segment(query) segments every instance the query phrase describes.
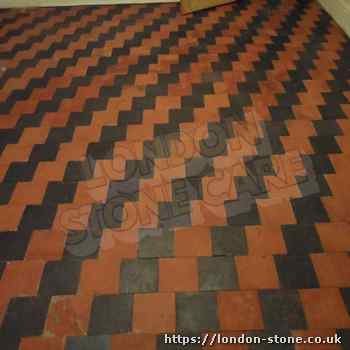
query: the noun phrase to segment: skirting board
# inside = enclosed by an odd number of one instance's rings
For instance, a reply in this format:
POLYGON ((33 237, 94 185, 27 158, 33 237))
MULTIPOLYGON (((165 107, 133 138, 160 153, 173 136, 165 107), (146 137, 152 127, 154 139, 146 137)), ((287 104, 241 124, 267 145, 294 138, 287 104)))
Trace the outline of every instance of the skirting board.
POLYGON ((181 5, 183 13, 187 13, 216 6, 218 5, 222 5, 231 2, 235 1, 233 0, 183 0, 182 2, 181 0, 181 5))
POLYGON ((335 20, 343 29, 347 34, 349 37, 350 35, 350 0, 319 0, 320 3, 323 7, 335 20))
MULTIPOLYGON (((114 4, 137 3, 149 3, 172 2, 178 2, 181 0, 0 0, 0 8, 9 8, 18 7, 18 8, 39 6, 43 7, 50 6, 64 6, 81 5, 114 4)), ((337 22, 350 37, 350 0, 319 0, 320 3, 324 8, 337 22)))
POLYGON ((0 8, 15 8, 38 7, 65 6, 82 5, 101 5, 124 4, 131 4, 154 3, 179 2, 181 0, 0 0, 0 8))

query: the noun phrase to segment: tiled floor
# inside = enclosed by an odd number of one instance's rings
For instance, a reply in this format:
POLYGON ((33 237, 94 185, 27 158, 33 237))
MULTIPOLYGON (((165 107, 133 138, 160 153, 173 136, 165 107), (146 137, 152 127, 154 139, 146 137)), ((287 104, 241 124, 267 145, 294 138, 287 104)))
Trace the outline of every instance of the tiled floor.
MULTIPOLYGON (((243 0, 233 4, 183 17, 177 4, 58 8, 0 12, 0 349, 5 350, 161 350, 182 348, 164 344, 164 332, 200 335, 208 332, 297 335, 327 335, 337 333, 343 337, 343 345, 278 345, 271 349, 320 350, 350 349, 350 175, 350 41, 315 1, 277 0, 243 0)), ((267 345, 225 346, 212 349, 270 349, 267 345)), ((199 349, 200 345, 190 345, 185 349, 199 349)))

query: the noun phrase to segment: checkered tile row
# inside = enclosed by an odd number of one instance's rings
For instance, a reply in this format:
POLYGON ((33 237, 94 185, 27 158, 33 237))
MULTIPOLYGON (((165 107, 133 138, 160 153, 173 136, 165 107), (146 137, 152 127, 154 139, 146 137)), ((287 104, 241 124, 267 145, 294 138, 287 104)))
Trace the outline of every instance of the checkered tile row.
MULTIPOLYGON (((293 330, 320 329, 341 329, 350 327, 349 304, 349 289, 324 288, 324 289, 247 291, 229 291, 190 293, 113 294, 94 296, 89 295, 77 296, 44 297, 18 297, 11 300, 1 328, 1 334, 10 335, 14 338, 43 336, 48 333, 52 338, 66 336, 95 336, 125 333, 144 333, 153 334, 179 332, 183 334, 222 331, 271 331, 280 330, 286 332, 293 330)), ((84 344, 84 339, 68 338, 68 343, 84 344)))
MULTIPOLYGON (((339 179, 335 173, 336 164, 340 163, 344 157, 333 153, 339 153, 340 149, 334 135, 338 134, 337 124, 331 123, 321 124, 316 122, 302 125, 311 127, 310 135, 328 126, 334 128, 333 135, 318 145, 317 137, 306 137, 313 145, 313 150, 306 152, 302 149, 279 156, 266 154, 263 138, 254 146, 265 154, 253 157, 254 149, 247 152, 246 145, 242 145, 242 135, 238 135, 240 128, 250 125, 233 124, 234 138, 221 142, 214 147, 207 147, 206 143, 210 142, 210 136, 206 139, 196 139, 194 135, 190 136, 192 142, 200 143, 200 155, 186 154, 179 158, 172 158, 167 149, 159 145, 163 140, 155 139, 153 143, 149 142, 125 144, 119 143, 101 144, 89 145, 87 161, 55 161, 47 151, 46 145, 36 145, 38 152, 44 155, 42 159, 10 163, 3 166, 3 181, 0 185, 1 197, 4 212, 12 212, 11 216, 4 215, 0 221, 0 226, 3 231, 11 231, 24 226, 43 229, 52 226, 57 204, 64 211, 63 204, 86 205, 94 205, 97 199, 103 202, 105 206, 97 206, 96 211, 103 211, 111 205, 122 207, 118 217, 111 220, 113 228, 123 226, 123 216, 129 216, 130 206, 142 207, 149 198, 153 203, 149 205, 154 207, 155 225, 166 226, 176 226, 208 224, 216 224, 195 216, 196 210, 188 206, 192 203, 194 207, 211 206, 210 211, 217 210, 222 217, 217 223, 229 222, 235 224, 258 224, 263 221, 261 210, 257 210, 256 203, 258 199, 273 199, 277 194, 285 199, 293 198, 291 202, 293 211, 297 221, 303 223, 323 222, 339 217, 339 209, 329 204, 328 198, 339 189, 332 184, 339 179), (128 152, 123 169, 117 171, 109 170, 120 160, 119 156, 124 151, 128 152), (34 225, 28 222, 27 216, 34 217, 33 212, 40 216, 34 225), (212 188, 217 185, 223 188, 221 200, 212 188), (299 169, 292 169, 290 164, 297 159, 300 161, 299 169), (143 147, 143 158, 134 153, 139 146, 143 147), (41 223, 41 212, 50 212, 49 216, 41 223), (219 158, 229 163, 224 167, 220 168, 219 158), (289 178, 286 183, 281 171, 287 171, 289 178), (240 143, 236 153, 234 149, 236 140, 240 143), (177 215, 179 220, 168 220, 177 215), (164 158, 171 157, 163 162, 164 158), (246 214, 240 215, 243 210, 246 214), (132 204, 124 202, 136 202, 132 204)), ((216 124, 210 124, 202 130, 210 133, 213 128, 222 131, 215 135, 216 139, 226 138, 226 129, 216 124)), ((279 141, 291 138, 297 123, 290 122, 286 128, 286 136, 280 136, 279 141)), ((263 123, 262 127, 269 130, 270 124, 263 123)), ((342 121, 342 129, 348 127, 348 123, 342 121)), ((268 138, 270 148, 273 144, 273 139, 268 138)), ((344 217, 341 212, 340 221, 344 217)))
POLYGON ((336 254, 318 254, 294 256, 290 255, 262 256, 238 256, 234 258, 227 256, 212 256, 165 258, 147 258, 115 260, 110 257, 81 261, 76 258, 45 262, 38 260, 8 263, 2 267, 2 277, 0 285, 0 292, 6 297, 13 297, 21 294, 46 296, 82 294, 87 293, 145 293, 168 292, 229 290, 250 289, 254 290, 283 288, 288 289, 303 289, 325 287, 350 287, 350 278, 349 269, 350 259, 348 255, 344 253, 336 254), (23 275, 21 282, 17 281, 19 275, 23 275))
MULTIPOLYGON (((265 321, 266 329, 276 329, 283 321, 285 327, 289 329, 304 329, 306 324, 303 309, 303 305, 308 316, 308 308, 317 307, 307 305, 313 298, 317 298, 326 311, 334 310, 336 314, 333 320, 329 314, 319 315, 319 319, 314 319, 312 314, 308 319, 312 326, 316 328, 340 328, 349 326, 349 319, 341 294, 348 298, 348 290, 327 289, 321 290, 314 289, 297 292, 292 291, 236 292, 224 291, 217 293, 210 292, 196 293, 164 293, 125 295, 127 294, 94 296, 92 304, 88 304, 89 297, 85 296, 61 297, 54 297, 50 303, 47 297, 19 297, 11 301, 3 325, 3 329, 10 329, 13 322, 13 313, 23 316, 23 331, 19 326, 18 333, 27 336, 41 334, 43 322, 38 325, 31 321, 30 312, 23 313, 22 308, 26 311, 36 311, 39 320, 44 321, 49 305, 52 316, 48 318, 47 323, 55 324, 55 313, 64 312, 64 308, 70 308, 75 312, 86 312, 90 306, 92 308, 88 334, 102 334, 121 333, 131 331, 133 322, 134 332, 171 331, 175 329, 175 304, 177 308, 177 329, 182 331, 235 330, 264 329, 258 298, 260 298, 265 321), (237 310, 237 319, 229 317, 233 310, 237 310), (240 307, 242 314, 247 314, 247 318, 238 317, 240 307), (217 316, 217 307, 221 317, 220 328, 217 316), (290 319, 285 319, 288 313, 294 316, 290 319), (286 309, 276 312, 283 304, 286 309), (224 320, 225 313, 228 319, 224 320), (228 309, 232 304, 232 310, 228 309)), ((61 328, 61 323, 56 326, 61 328)))
MULTIPOLYGON (((86 259, 111 257, 115 259, 126 258, 188 257, 223 256, 252 256, 281 255, 301 256, 313 254, 322 254, 345 253, 350 250, 350 229, 348 223, 322 223, 314 225, 299 225, 293 224, 278 226, 271 225, 259 226, 226 226, 185 228, 173 230, 163 229, 144 229, 129 231, 117 231, 106 229, 101 231, 98 227, 93 230, 71 231, 67 234, 59 230, 43 230, 8 232, 1 232, 2 244, 0 248, 0 256, 2 261, 27 260, 36 260, 53 261, 65 258, 73 258, 86 259)), ((272 208, 279 210, 279 206, 272 208)))

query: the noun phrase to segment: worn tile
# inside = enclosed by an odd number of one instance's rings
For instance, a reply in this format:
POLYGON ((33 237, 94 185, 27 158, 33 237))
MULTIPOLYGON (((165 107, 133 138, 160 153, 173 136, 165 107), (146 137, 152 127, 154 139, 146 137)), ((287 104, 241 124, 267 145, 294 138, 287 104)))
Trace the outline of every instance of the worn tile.
POLYGON ((288 254, 295 255, 302 255, 306 254, 322 252, 321 243, 315 227, 311 225, 286 225, 282 227, 283 236, 287 246, 288 254))
POLYGON ((239 256, 235 258, 235 262, 237 271, 240 289, 252 290, 265 289, 279 289, 279 281, 278 276, 274 262, 273 257, 269 256, 239 256))
POLYGON ((88 331, 88 335, 105 335, 109 334, 130 332, 132 328, 133 295, 106 295, 96 296, 92 304, 91 313, 88 331))
POLYGON ((350 250, 350 234, 349 236, 350 229, 350 225, 344 222, 335 223, 327 223, 317 224, 316 228, 322 244, 324 251, 331 252, 344 252, 350 250))
POLYGON ((50 304, 45 327, 45 332, 46 332, 55 336, 62 337, 69 335, 86 335, 91 308, 92 296, 85 295, 83 296, 56 296, 51 298, 50 304))
POLYGON ((305 329, 307 326, 301 301, 297 292, 292 290, 268 290, 264 291, 260 291, 259 295, 262 308, 265 328, 274 330, 299 329, 305 329))
POLYGON ((64 350, 64 338, 60 337, 43 337, 37 336, 39 337, 26 337, 21 339, 21 341, 19 349, 22 350, 30 350, 34 349, 41 350, 64 350))
POLYGON ((350 255, 343 253, 339 253, 337 254, 312 254, 311 257, 312 262, 319 281, 320 287, 350 287, 350 255))
POLYGON ((13 299, 12 299, 9 305, 2 324, 2 332, 12 337, 16 336, 20 336, 24 337, 29 336, 38 336, 43 333, 49 305, 49 297, 18 297, 13 299))
POLYGON ((308 256, 287 256, 280 255, 274 257, 276 266, 278 273, 281 285, 284 288, 290 289, 313 288, 317 288, 319 285, 318 279, 311 260, 308 256))
POLYGON ((154 293, 148 294, 144 293, 142 294, 135 294, 134 298, 133 313, 133 332, 138 333, 151 333, 155 334, 165 332, 171 332, 175 331, 176 324, 175 309, 175 294, 171 293, 154 293))
POLYGON ((292 204, 295 215, 299 224, 309 224, 323 222, 328 222, 329 220, 327 213, 319 197, 314 195, 315 196, 309 196, 292 200, 292 204))
POLYGON ((120 291, 123 293, 137 293, 146 292, 144 293, 156 292, 158 289, 158 263, 157 259, 137 259, 135 260, 123 260, 121 264, 120 271, 120 291))
POLYGON ((180 229, 175 231, 175 255, 178 256, 211 256, 211 239, 209 229, 206 227, 194 227, 187 229, 180 229))
POLYGON ((169 257, 173 256, 174 239, 174 235, 173 231, 166 230, 160 229, 142 229, 139 233, 139 243, 138 247, 139 251, 138 255, 142 258, 161 257, 169 257))
POLYGON ((189 257, 187 258, 175 258, 159 259, 159 292, 193 292, 199 290, 198 263, 198 259, 189 257))
POLYGON ((81 263, 78 261, 60 260, 62 261, 53 261, 47 262, 44 269, 43 274, 38 291, 39 295, 46 295, 50 296, 55 295, 63 295, 76 294, 78 288, 80 275, 81 263))
POLYGON ((196 332, 215 331, 219 329, 217 313, 217 302, 216 295, 210 292, 203 293, 178 293, 176 296, 176 330, 179 332, 196 332))
POLYGON ((199 283, 199 289, 202 291, 218 290, 233 289, 237 289, 238 285, 237 274, 233 259, 229 257, 198 257, 199 283))
POLYGON ((211 232, 213 255, 246 255, 248 251, 247 244, 247 240, 245 234, 244 228, 239 226, 225 226, 221 227, 214 227, 211 232))
POLYGON ((86 294, 100 295, 105 294, 116 294, 119 290, 120 260, 115 259, 111 258, 112 259, 106 259, 86 260, 82 263, 79 287, 79 293, 86 294))
POLYGON ((287 252, 286 244, 280 227, 258 226, 252 226, 246 228, 246 232, 248 247, 248 251, 250 255, 256 255, 260 256, 269 255, 286 254, 287 252))
POLYGON ((237 291, 233 292, 218 292, 218 304, 220 325, 220 329, 225 330, 258 330, 264 328, 261 309, 257 292, 249 291, 237 291))
POLYGON ((325 289, 303 290, 300 291, 300 298, 302 302, 308 326, 313 329, 336 328, 349 328, 350 324, 350 318, 339 290, 334 288, 323 288, 325 289))
POLYGON ((5 265, 3 265, 4 273, 3 271, 0 286, 1 292, 3 297, 8 296, 14 297, 19 296, 35 296, 37 293, 39 284, 43 274, 44 266, 44 262, 39 260, 35 260, 31 261, 17 261, 9 262, 5 265), (19 275, 22 278, 18 278, 19 275))

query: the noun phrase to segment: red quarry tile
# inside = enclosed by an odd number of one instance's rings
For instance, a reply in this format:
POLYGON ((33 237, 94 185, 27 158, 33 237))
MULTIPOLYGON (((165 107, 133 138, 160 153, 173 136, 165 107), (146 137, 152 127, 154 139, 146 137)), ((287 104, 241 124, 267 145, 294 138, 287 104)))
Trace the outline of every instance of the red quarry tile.
MULTIPOLYGON (((152 125, 160 123, 167 123, 169 120, 169 111, 165 109, 160 109, 162 110, 153 109, 155 110, 144 110, 143 118, 143 122, 146 123, 151 123, 152 125)), ((139 159, 143 158, 142 157, 142 153, 140 157, 139 159)))
POLYGON ((59 204, 54 221, 52 225, 52 229, 67 232, 71 230, 77 230, 75 231, 85 230, 88 226, 89 218, 91 210, 92 205, 86 205, 64 204, 59 204))
POLYGON ((168 181, 164 181, 161 179, 147 180, 149 179, 140 181, 139 188, 140 189, 139 198, 140 202, 147 205, 148 203, 152 203, 150 205, 151 208, 155 203, 162 202, 170 202, 172 199, 172 194, 171 183, 168 181))
POLYGON ((91 294, 95 295, 108 294, 117 294, 119 290, 119 283, 120 261, 112 257, 108 257, 104 259, 99 258, 95 260, 85 260, 82 265, 81 276, 80 274, 79 294, 91 294))
POLYGON ((350 318, 345 305, 338 289, 332 288, 326 288, 324 289, 310 289, 300 290, 299 292, 304 309, 305 314, 308 325, 309 328, 314 329, 341 328, 350 328, 350 318))
POLYGON ((350 159, 350 154, 330 154, 329 157, 336 171, 336 175, 343 174, 343 171, 347 169, 348 163, 350 159))
POLYGON ((265 225, 270 227, 275 225, 290 224, 296 224, 296 220, 292 206, 289 200, 282 195, 280 199, 267 199, 257 200, 259 214, 262 225, 265 225))
POLYGON ((281 142, 283 145, 285 152, 290 152, 297 151, 301 153, 302 154, 313 154, 314 152, 312 147, 308 138, 304 138, 301 136, 294 137, 290 136, 281 136, 280 138, 281 142))
POLYGON ((151 333, 174 332, 176 327, 175 312, 175 295, 172 293, 154 293, 150 294, 135 294, 134 298, 133 315, 133 332, 138 333, 151 333))
POLYGON ((323 254, 312 254, 311 256, 312 262, 318 278, 321 287, 350 287, 350 256, 346 253, 337 253, 327 254, 321 253, 323 254))
POLYGON ((86 335, 89 321, 91 304, 92 302, 92 297, 84 295, 85 296, 53 296, 50 305, 46 321, 45 331, 55 336, 61 337, 62 336, 73 336, 86 335))
POLYGON ((229 107, 230 105, 229 96, 226 94, 216 94, 214 95, 206 95, 204 100, 205 102, 205 106, 207 110, 222 108, 229 107))
POLYGON ((156 110, 167 110, 172 109, 181 108, 181 97, 179 96, 157 96, 156 101, 156 110))
POLYGON ((147 334, 138 334, 132 333, 134 334, 120 334, 111 336, 111 346, 110 350, 118 350, 122 349, 129 350, 156 350, 156 340, 157 340, 155 335, 147 334))
POLYGON ((46 126, 47 127, 29 127, 24 129, 21 137, 18 142, 22 145, 26 145, 41 144, 45 142, 47 137, 50 130, 50 128, 46 126))
POLYGON ((345 223, 317 223, 316 225, 317 231, 319 235, 324 250, 328 252, 343 252, 350 251, 350 224, 343 222, 345 223))
POLYGON ((33 145, 26 146, 22 146, 17 144, 8 144, 2 153, 0 157, 0 162, 3 163, 10 163, 16 161, 24 161, 22 162, 28 161, 28 160, 33 148, 33 145))
POLYGON ((158 74, 157 74, 153 72, 150 72, 146 74, 138 74, 135 80, 135 84, 138 85, 146 85, 157 84, 158 80, 158 74))
POLYGON ((39 163, 33 178, 34 181, 39 180, 61 181, 62 181, 65 172, 66 164, 65 162, 58 162, 48 161, 46 162, 44 161, 39 163))
POLYGON ((329 218, 331 222, 349 222, 350 212, 350 208, 347 204, 347 200, 346 202, 342 197, 341 198, 342 194, 337 193, 337 196, 327 197, 322 197, 321 200, 323 205, 327 212, 329 218))
POLYGON ((153 125, 142 124, 140 125, 131 125, 128 127, 127 136, 128 140, 132 141, 135 140, 135 141, 142 140, 152 140, 154 134, 153 125))
POLYGON ((95 123, 91 123, 90 125, 84 126, 77 126, 74 132, 74 134, 72 142, 73 142, 77 145, 82 144, 86 141, 93 142, 98 142, 100 133, 101 133, 101 125, 95 125, 95 123))
POLYGON ((0 227, 0 231, 14 231, 17 229, 25 209, 25 205, 3 205, 5 206, 1 206, 0 227))
POLYGON ((203 206, 210 207, 211 205, 214 212, 216 206, 222 205, 223 201, 236 199, 237 197, 236 187, 234 185, 234 175, 229 171, 218 169, 217 168, 215 176, 202 177, 203 200, 204 200, 203 206))
MULTIPOLYGON (((232 139, 229 139, 227 142, 229 148, 228 153, 228 157, 229 155, 228 161, 230 161, 232 165, 230 166, 234 166, 239 163, 242 157, 250 155, 256 155, 257 151, 256 150, 256 135, 253 133, 257 131, 255 129, 251 130, 245 128, 245 125, 238 130, 238 126, 234 122, 235 129, 234 129, 238 136, 232 139), (245 130, 243 131, 247 134, 241 134, 241 130, 245 130)), ((215 163, 220 161, 220 156, 215 159, 215 163)), ((219 169, 223 167, 219 165, 219 169)))
POLYGON ((40 181, 24 182, 19 182, 16 186, 11 198, 10 204, 15 205, 25 204, 30 205, 41 204, 46 191, 47 183, 39 180, 40 181))
POLYGON ((289 135, 301 136, 306 137, 314 136, 316 135, 316 131, 314 127, 312 122, 308 120, 289 120, 286 122, 287 126, 289 135))
POLYGON ((215 110, 208 110, 204 108, 196 108, 193 113, 194 115, 194 122, 203 122, 204 120, 208 122, 219 122, 220 120, 220 116, 219 111, 215 110))
POLYGON ((35 230, 32 234, 26 253, 26 260, 43 260, 47 261, 52 260, 60 260, 63 254, 65 243, 66 238, 66 234, 62 231, 40 230, 35 230))
POLYGON ((301 195, 297 179, 298 176, 305 176, 306 174, 301 154, 297 149, 281 155, 276 155, 272 156, 273 167, 276 175, 272 176, 264 176, 264 182, 270 198, 276 201, 278 200, 283 201, 288 200, 291 198, 299 198, 301 195))
POLYGON ((341 171, 342 170, 337 169, 338 174, 329 174, 325 175, 325 177, 330 188, 335 198, 337 198, 340 200, 348 200, 349 196, 347 192, 345 191, 349 185, 349 179, 346 173, 341 171))
POLYGON ((163 158, 155 159, 154 166, 154 179, 162 180, 169 182, 175 178, 182 178, 186 176, 185 171, 185 163, 183 158, 179 157, 175 154, 176 155, 171 155, 171 157, 167 159, 163 158))
POLYGON ((169 95, 176 96, 187 96, 192 95, 193 91, 192 86, 189 82, 178 82, 180 83, 173 84, 169 84, 168 89, 168 91, 169 95))
POLYGON ((235 259, 239 280, 239 284, 241 289, 255 290, 258 289, 270 289, 279 288, 279 282, 277 272, 275 267, 274 260, 272 256, 236 256, 235 259))
POLYGON ((13 297, 18 296, 32 296, 36 295, 42 275, 45 261, 40 260, 34 261, 18 261, 8 262, 2 277, 0 281, 0 294, 2 297, 9 296, 13 297))
POLYGON ((206 201, 196 200, 191 201, 191 221, 193 226, 210 226, 208 227, 227 225, 226 210, 224 204, 219 205, 216 203, 211 203, 206 201))
MULTIPOLYGON (((347 105, 342 105, 342 109, 347 117, 348 118, 350 118, 350 104, 345 104, 347 105)), ((349 94, 349 93, 346 95, 349 96, 349 94)), ((349 101, 349 97, 348 96, 348 99, 349 101)))
POLYGON ((88 204, 92 204, 97 202, 101 203, 106 202, 109 185, 109 180, 101 176, 101 177, 94 178, 90 180, 78 182, 76 192, 74 198, 74 203, 83 205, 88 204))
POLYGON ((64 350, 64 338, 62 337, 47 336, 44 336, 40 337, 25 337, 21 339, 19 350, 64 350))
MULTIPOLYGON (((122 160, 142 159, 143 157, 143 150, 144 148, 143 141, 132 141, 126 140, 124 141, 120 141, 115 143, 114 150, 113 167, 122 170, 124 170, 125 164, 122 160)), ((146 110, 149 112, 151 111, 146 110)))
POLYGON ((180 229, 175 231, 175 256, 181 257, 212 256, 211 238, 210 229, 207 227, 194 227, 192 228, 184 229, 180 229))
MULTIPOLYGON (((72 149, 72 143, 65 143, 61 144, 58 152, 56 158, 57 161, 62 163, 67 162, 73 160, 83 160, 85 155, 87 151, 87 142, 82 141, 84 142, 73 142, 74 146, 72 149)), ((92 142, 94 142, 93 139, 92 142)))
POLYGON ((159 290, 162 292, 189 292, 198 290, 198 275, 197 258, 170 258, 168 259, 159 259, 159 290))
POLYGON ((218 292, 218 311, 220 323, 220 330, 259 330, 264 328, 263 320, 257 292, 249 291, 237 291, 233 292, 218 292))
POLYGON ((58 128, 61 127, 65 126, 67 123, 69 115, 67 113, 61 112, 49 112, 47 113, 46 113, 45 117, 41 125, 43 126, 56 127, 58 128))
POLYGON ((248 243, 248 251, 249 255, 256 255, 260 256, 267 255, 286 254, 287 250, 286 249, 285 243, 280 227, 272 226, 246 226, 246 235, 248 243))

